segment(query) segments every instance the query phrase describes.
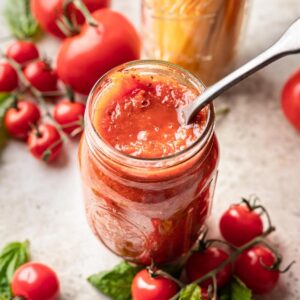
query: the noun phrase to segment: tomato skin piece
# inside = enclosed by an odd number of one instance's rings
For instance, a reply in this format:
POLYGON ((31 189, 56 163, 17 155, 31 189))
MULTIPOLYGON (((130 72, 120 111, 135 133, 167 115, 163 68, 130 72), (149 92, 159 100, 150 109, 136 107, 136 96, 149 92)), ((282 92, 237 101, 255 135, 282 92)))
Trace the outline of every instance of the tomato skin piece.
POLYGON ((249 209, 246 205, 242 204, 238 204, 236 205, 232 205, 222 216, 220 220, 220 230, 222 235, 225 240, 235 246, 239 247, 247 243, 256 237, 263 233, 263 223, 261 218, 258 213, 249 209))
MULTIPOLYGON (((202 277, 210 271, 216 268, 222 263, 229 258, 229 255, 223 250, 219 248, 215 247, 210 247, 202 251, 193 252, 189 258, 186 264, 185 269, 187 278, 190 283, 202 277)), ((229 281, 232 273, 232 268, 231 264, 227 264, 222 270, 217 273, 216 277, 217 283, 217 287, 220 288, 224 287, 229 281)), ((208 279, 201 283, 199 287, 207 289, 209 285, 212 285, 212 280, 208 279)))
MULTIPOLYGON (((80 102, 73 102, 67 99, 63 99, 59 103, 55 105, 53 114, 54 118, 58 124, 63 125, 64 125, 78 121, 80 121, 84 116, 85 108, 85 104, 84 104, 80 102)), ((73 125, 73 126, 62 128, 63 131, 68 134, 72 134, 75 130, 80 128, 80 125, 73 125)))
POLYGON ((27 139, 28 133, 31 129, 31 125, 36 124, 39 120, 41 116, 40 111, 38 107, 35 103, 28 101, 18 101, 17 108, 12 108, 8 109, 4 117, 4 123, 7 130, 10 135, 15 138, 22 139, 27 139))
POLYGON ((138 273, 137 273, 133 280, 131 288, 133 300, 168 300, 178 292, 179 290, 178 284, 170 279, 163 277, 158 277, 152 278, 149 273, 145 268, 138 273))
MULTIPOLYGON (((63 12, 63 0, 31 0, 31 10, 35 18, 43 30, 59 38, 66 38, 65 34, 60 30, 56 23, 58 19, 62 16, 63 12)), ((111 0, 82 0, 87 7, 90 12, 94 12, 96 10, 110 6, 111 0)), ((68 8, 69 15, 76 13, 76 19, 78 24, 82 25, 85 20, 81 12, 72 4, 70 4, 68 8)))
POLYGON ((38 130, 41 136, 39 136, 36 129, 33 129, 29 134, 27 142, 30 151, 35 158, 40 159, 44 159, 45 151, 52 147, 51 152, 48 158, 47 157, 47 162, 51 162, 55 160, 61 152, 62 148, 62 143, 60 135, 57 129, 53 125, 49 124, 42 124, 38 126, 38 130))
POLYGON ((23 297, 27 300, 55 300, 58 298, 60 286, 57 276, 53 270, 47 266, 43 264, 35 262, 30 262, 23 265, 17 269, 13 277, 11 286, 12 290, 14 296, 19 296, 23 297))
POLYGON ((264 266, 272 266, 276 260, 274 255, 271 250, 261 245, 257 245, 243 252, 237 259, 235 263, 234 270, 236 276, 250 289, 251 289, 254 294, 265 294, 270 292, 276 285, 279 279, 280 274, 278 270, 269 270, 264 266))
POLYGON ((10 45, 9 46, 6 51, 7 56, 15 61, 20 64, 23 64, 33 60, 39 58, 39 52, 35 44, 31 42, 27 41, 16 41, 10 45))
POLYGON ((10 92, 16 89, 18 86, 19 81, 17 72, 16 71, 8 62, 1 62, 0 65, 0 92, 10 92))
POLYGON ((140 54, 140 43, 138 34, 130 22, 120 14, 109 9, 101 9, 92 14, 93 18, 97 21, 99 27, 93 27, 85 23, 82 27, 80 34, 70 38, 66 38, 60 47, 57 58, 57 70, 59 78, 67 84, 71 86, 74 91, 86 95, 88 94, 95 83, 102 75, 112 68, 126 62, 138 59, 140 54))
POLYGON ((300 131, 300 69, 293 74, 291 76, 285 84, 282 91, 281 99, 281 103, 282 109, 287 119, 293 126, 296 130, 300 131))
POLYGON ((57 84, 58 80, 56 72, 52 69, 43 61, 36 61, 29 63, 24 69, 24 74, 26 78, 30 83, 31 85, 40 91, 45 92, 56 91, 57 89, 57 84))

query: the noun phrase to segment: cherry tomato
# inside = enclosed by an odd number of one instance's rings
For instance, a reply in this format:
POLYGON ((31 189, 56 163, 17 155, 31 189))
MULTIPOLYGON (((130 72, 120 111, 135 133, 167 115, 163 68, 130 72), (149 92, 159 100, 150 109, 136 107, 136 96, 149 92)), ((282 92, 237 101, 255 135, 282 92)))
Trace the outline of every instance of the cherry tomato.
POLYGON ((18 87, 18 76, 16 71, 9 63, 5 62, 1 62, 0 65, 0 92, 10 92, 14 90, 18 87))
POLYGON ((282 109, 286 117, 291 124, 299 131, 300 131, 300 69, 290 77, 284 86, 282 92, 281 101, 282 109))
MULTIPOLYGON (((35 18, 45 32, 48 32, 60 38, 64 38, 65 34, 61 31, 57 25, 57 21, 62 17, 63 11, 63 0, 31 0, 31 10, 35 18)), ((90 12, 94 12, 96 10, 107 7, 110 5, 111 0, 82 0, 87 7, 90 12)), ((84 23, 84 17, 74 5, 70 4, 68 7, 68 15, 70 16, 75 13, 77 22, 80 25, 84 23)))
POLYGON ((43 61, 36 61, 29 63, 24 69, 24 74, 27 79, 31 84, 33 86, 37 89, 43 92, 46 92, 53 91, 57 90, 57 75, 55 71, 46 63, 43 61))
POLYGON ((63 131, 68 134, 71 134, 75 132, 75 130, 80 129, 82 126, 79 124, 72 125, 71 124, 75 122, 83 122, 83 120, 85 109, 85 104, 78 102, 74 102, 67 99, 64 99, 54 106, 54 118, 56 122, 63 126, 63 131), (72 126, 67 125, 69 124, 72 126))
POLYGON ((131 288, 133 300, 168 300, 178 292, 179 290, 178 284, 170 279, 163 277, 158 277, 152 278, 148 271, 145 269, 137 273, 133 280, 131 288))
POLYGON ((29 134, 28 141, 27 141, 30 151, 35 158, 45 160, 46 162, 50 162, 57 158, 61 151, 62 147, 62 143, 60 135, 57 129, 53 125, 47 124, 40 124, 37 129, 33 129, 29 134))
POLYGON ((105 72, 118 65, 139 58, 140 44, 138 35, 134 28, 125 17, 118 13, 107 9, 101 9, 92 14, 93 18, 99 23, 98 27, 93 27, 85 23, 79 35, 65 39, 60 48, 57 59, 57 70, 59 78, 72 87, 77 92, 87 95, 96 82, 105 72))
POLYGON ((265 266, 272 266, 276 260, 275 256, 270 249, 266 248, 265 246, 257 245, 243 252, 237 259, 235 263, 235 275, 242 280, 247 287, 252 290, 254 294, 262 294, 269 293, 276 285, 278 281, 279 277, 279 271, 275 270, 268 270, 265 266))
POLYGON ((11 136, 17 138, 22 139, 26 139, 31 128, 30 126, 37 123, 40 118, 40 111, 38 107, 35 103, 28 101, 18 101, 16 108, 9 108, 6 113, 4 119, 4 123, 7 130, 11 136))
POLYGON ((34 43, 27 41, 16 41, 7 48, 6 53, 7 57, 8 57, 16 61, 17 63, 22 64, 26 63, 35 59, 39 59, 39 53, 37 48, 34 43))
POLYGON ((17 269, 12 279, 11 287, 14 296, 18 296, 23 297, 27 300, 54 300, 58 298, 59 290, 59 281, 54 271, 47 266, 43 264, 35 262, 30 262, 23 265, 17 269))
MULTIPOLYGON (((202 252, 198 251, 199 252, 193 252, 187 261, 185 269, 187 278, 190 283, 202 277, 228 259, 228 254, 223 250, 219 248, 215 247, 209 247, 202 252)), ((217 273, 216 277, 217 283, 217 287, 220 288, 224 287, 228 282, 230 280, 232 268, 230 264, 227 264, 222 270, 217 273)), ((210 285, 212 285, 212 280, 208 279, 201 283, 200 287, 206 288, 210 285)))
POLYGON ((263 223, 261 218, 258 213, 252 210, 252 212, 245 204, 240 204, 236 205, 232 205, 222 216, 220 222, 220 230, 224 239, 230 243, 238 247, 243 245, 263 233, 263 223))

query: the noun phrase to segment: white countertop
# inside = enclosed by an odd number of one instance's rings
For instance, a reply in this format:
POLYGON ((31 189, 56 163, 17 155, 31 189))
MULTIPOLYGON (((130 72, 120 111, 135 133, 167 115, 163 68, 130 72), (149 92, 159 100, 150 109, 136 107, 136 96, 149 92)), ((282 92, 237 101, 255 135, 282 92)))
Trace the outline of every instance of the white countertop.
MULTIPOLYGON (((259 196, 272 215, 277 231, 273 237, 284 253, 286 264, 295 258, 298 262, 288 274, 282 275, 280 283, 271 295, 256 299, 289 300, 300 300, 300 259, 299 255, 300 235, 300 135, 287 123, 280 109, 279 97, 282 84, 290 73, 300 66, 300 56, 283 59, 239 85, 227 94, 224 100, 230 106, 231 112, 217 124, 217 134, 220 142, 221 156, 219 178, 213 207, 212 224, 216 224, 221 212, 231 203, 239 201, 240 197, 255 193, 259 196)), ((107 299, 98 293, 84 279, 92 273, 112 267, 120 260, 103 247, 93 236, 85 220, 76 155, 77 142, 72 143, 65 148, 65 154, 56 166, 48 166, 32 158, 22 143, 11 141, 3 153, 0 168, 0 247, 9 241, 30 239, 32 258, 49 264, 57 271, 61 281, 62 299, 75 300, 107 299)), ((275 40, 289 23, 300 16, 300 0, 253 0, 244 49, 240 54, 239 62, 243 62, 268 46, 275 40)), ((128 15, 138 25, 139 23, 139 0, 114 0, 114 7, 128 15)), ((49 55, 54 54, 58 44, 53 38, 45 38, 41 43, 41 47, 49 55)), ((0 18, 0 37, 8 34, 0 18)), ((4 5, 4 0, 0 0, 0 7, 4 5)))

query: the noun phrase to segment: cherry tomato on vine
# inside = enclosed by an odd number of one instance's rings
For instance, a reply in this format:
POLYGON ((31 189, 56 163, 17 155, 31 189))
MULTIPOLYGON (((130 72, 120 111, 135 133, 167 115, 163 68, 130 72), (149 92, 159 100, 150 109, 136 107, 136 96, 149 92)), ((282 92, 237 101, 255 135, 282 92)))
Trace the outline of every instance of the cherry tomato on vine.
POLYGON ((7 48, 6 53, 7 57, 8 57, 16 61, 17 63, 22 64, 26 63, 35 59, 39 59, 39 53, 37 48, 35 44, 31 42, 27 41, 16 41, 13 43, 7 48))
POLYGON ((18 76, 18 75, 16 71, 9 63, 5 62, 1 62, 0 65, 0 92, 10 92, 14 90, 18 87, 18 81, 19 83, 18 76))
MULTIPOLYGON (((226 260, 228 259, 229 255, 223 250, 219 248, 215 247, 209 247, 203 251, 193 252, 189 258, 186 264, 185 268, 187 279, 192 282, 202 277, 217 267, 226 260)), ((232 271, 232 266, 229 264, 216 274, 217 287, 220 288, 224 287, 230 279, 232 271)), ((209 285, 212 285, 212 280, 208 279, 198 285, 204 288, 208 288, 209 285)))
POLYGON ((23 265, 17 269, 12 279, 11 287, 14 296, 18 296, 23 297, 27 300, 54 300, 58 298, 59 290, 59 281, 56 274, 52 269, 45 265, 40 263, 34 262, 30 262, 23 265))
POLYGON ((57 56, 57 70, 59 78, 72 88, 76 92, 87 95, 98 79, 106 72, 112 68, 126 62, 139 58, 140 48, 140 43, 138 35, 131 23, 119 13, 106 9, 100 9, 91 15, 98 24, 99 27, 91 26, 86 23, 82 26, 81 33, 73 37, 67 38, 62 43, 57 56))
MULTIPOLYGON (((61 31, 57 25, 57 21, 62 18, 63 12, 63 0, 31 0, 31 10, 35 18, 45 32, 48 32, 60 38, 64 38, 65 34, 61 31)), ((94 12, 96 10, 107 7, 110 5, 111 0, 82 0, 87 7, 90 12, 94 12)), ((84 24, 84 18, 81 12, 71 3, 68 7, 68 17, 76 13, 76 20, 79 25, 84 24)))
POLYGON ((300 69, 292 75, 288 80, 284 86, 282 91, 281 100, 282 109, 286 117, 291 124, 299 131, 300 131, 300 69))
POLYGON ((148 271, 149 270, 144 269, 137 273, 134 278, 132 284, 131 288, 133 300, 169 300, 173 296, 179 291, 179 286, 175 282, 170 279, 163 277, 158 277, 152 278, 148 271))
POLYGON ((4 117, 4 123, 7 130, 9 134, 13 137, 21 139, 26 139, 30 130, 32 125, 36 124, 39 120, 41 115, 38 107, 35 103, 28 101, 18 101, 15 107, 9 108, 6 113, 4 117))
POLYGON ((34 87, 40 91, 45 92, 56 91, 57 89, 57 81, 58 81, 56 72, 45 62, 43 61, 36 61, 29 63, 24 69, 24 74, 27 79, 33 87, 34 87))
POLYGON ((27 142, 29 147, 29 149, 33 156, 39 159, 45 160, 46 162, 50 162, 56 159, 60 153, 62 149, 62 142, 61 137, 57 129, 53 125, 49 124, 41 124, 30 132, 27 142))
POLYGON ((62 128, 64 132, 70 135, 81 128, 82 128, 85 109, 85 104, 79 102, 75 102, 67 99, 64 99, 55 105, 54 110, 54 115, 53 113, 54 118, 58 124, 62 125, 62 128), (77 122, 79 124, 73 124, 77 122))
POLYGON ((240 254, 235 263, 235 274, 248 288, 252 290, 254 294, 262 294, 269 293, 276 285, 278 281, 279 277, 279 270, 270 270, 266 268, 271 266, 275 263, 276 259, 274 253, 269 249, 261 245, 257 245, 247 250, 240 254))
POLYGON ((256 211, 252 210, 244 204, 238 204, 236 205, 232 205, 222 216, 220 222, 220 230, 223 237, 226 241, 238 247, 243 245, 255 238, 263 233, 263 224, 262 220, 260 216, 256 211))

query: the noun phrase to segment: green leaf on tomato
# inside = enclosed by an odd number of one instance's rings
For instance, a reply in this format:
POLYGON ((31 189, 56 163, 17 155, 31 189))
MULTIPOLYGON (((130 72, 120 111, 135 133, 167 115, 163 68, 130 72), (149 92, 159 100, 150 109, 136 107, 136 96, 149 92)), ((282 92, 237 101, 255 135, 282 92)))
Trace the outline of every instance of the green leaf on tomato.
POLYGON ((9 107, 10 108, 12 105, 14 100, 10 93, 0 93, 0 150, 2 149, 5 144, 8 138, 8 134, 5 127, 3 118, 4 118, 5 113, 9 107))
POLYGON ((30 6, 30 0, 6 0, 5 11, 4 9, 5 18, 12 34, 18 39, 26 39, 35 37, 40 31, 38 24, 33 17, 31 13, 30 6))
POLYGON ((115 300, 131 300, 131 284, 134 277, 141 268, 139 267, 133 266, 126 262, 122 262, 116 266, 110 271, 106 271, 95 274, 87 278, 88 282, 101 292, 115 300))
POLYGON ((0 255, 0 300, 11 299, 12 295, 10 285, 13 275, 17 268, 25 263, 29 260, 29 253, 28 248, 30 242, 26 241, 22 243, 18 242, 13 242, 7 245, 1 250, 0 255))
POLYGON ((252 291, 246 287, 244 283, 239 279, 235 276, 230 283, 221 291, 219 298, 221 300, 251 300, 252 298, 252 291))
POLYGON ((188 285, 183 289, 182 289, 179 296, 179 300, 201 300, 201 290, 199 286, 197 284, 193 283, 188 285))

